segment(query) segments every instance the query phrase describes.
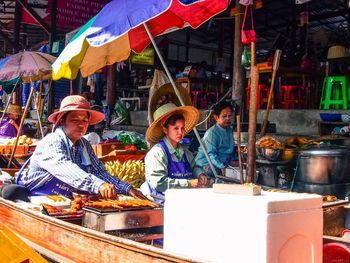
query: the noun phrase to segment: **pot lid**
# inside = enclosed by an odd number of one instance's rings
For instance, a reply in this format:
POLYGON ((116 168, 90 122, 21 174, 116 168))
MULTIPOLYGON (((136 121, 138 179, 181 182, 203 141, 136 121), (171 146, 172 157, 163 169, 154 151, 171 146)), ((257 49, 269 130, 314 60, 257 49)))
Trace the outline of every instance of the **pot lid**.
POLYGON ((317 146, 312 146, 304 150, 302 150, 298 153, 303 156, 308 155, 331 156, 336 155, 342 155, 349 154, 350 152, 350 148, 344 147, 345 146, 329 145, 319 145, 317 146))

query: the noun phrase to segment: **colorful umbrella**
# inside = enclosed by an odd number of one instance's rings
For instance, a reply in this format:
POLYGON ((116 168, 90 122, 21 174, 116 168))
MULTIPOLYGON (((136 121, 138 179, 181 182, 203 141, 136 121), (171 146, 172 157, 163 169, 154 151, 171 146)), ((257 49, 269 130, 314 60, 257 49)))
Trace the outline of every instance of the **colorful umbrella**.
POLYGON ((0 60, 0 85, 6 85, 13 84, 17 82, 18 78, 21 78, 23 82, 30 82, 35 80, 51 78, 52 64, 56 58, 48 54, 32 51, 23 51, 0 60))
POLYGON ((83 26, 66 47, 53 65, 53 79, 56 80, 61 78, 74 79, 80 69, 83 77, 90 75, 105 66, 117 62, 126 60, 129 56, 131 51, 138 53, 142 51, 150 44, 151 40, 147 32, 145 27, 148 27, 150 32, 153 37, 187 26, 197 28, 212 17, 226 9, 228 5, 229 0, 149 0, 135 0, 131 1, 125 0, 113 0, 108 4, 94 17, 89 22, 83 26))
MULTIPOLYGON (((154 37, 186 26, 190 26, 196 28, 217 14, 225 10, 230 0, 150 0, 146 1, 142 0, 114 0, 108 4, 77 33, 63 51, 52 66, 53 70, 53 79, 67 78, 71 79, 75 78, 80 68, 82 76, 86 77, 106 65, 125 60, 129 57, 131 51, 140 52, 152 42, 160 60, 179 100, 181 105, 185 105, 160 52, 154 40, 154 37)), ((209 157, 196 128, 193 128, 194 132, 213 172, 216 177, 217 173, 209 157)))

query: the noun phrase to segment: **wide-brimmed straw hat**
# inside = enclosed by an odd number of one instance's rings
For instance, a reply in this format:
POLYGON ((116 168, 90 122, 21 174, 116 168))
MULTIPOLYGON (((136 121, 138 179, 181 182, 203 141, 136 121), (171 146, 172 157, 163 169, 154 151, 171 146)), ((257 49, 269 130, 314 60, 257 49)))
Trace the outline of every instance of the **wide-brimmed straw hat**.
POLYGON ((98 123, 102 121, 104 118, 104 114, 98 111, 97 111, 90 109, 90 104, 84 97, 77 95, 72 95, 64 98, 61 103, 59 111, 57 111, 51 114, 48 118, 49 121, 57 126, 57 125, 60 120, 64 115, 66 113, 70 111, 85 111, 89 113, 89 125, 93 125, 98 123))
POLYGON ((153 115, 154 119, 153 123, 148 127, 146 134, 146 140, 152 143, 156 143, 165 136, 163 130, 162 125, 168 118, 174 114, 180 114, 184 117, 185 121, 185 134, 191 131, 198 122, 200 115, 199 111, 195 107, 191 106, 181 106, 179 107, 172 103, 168 103, 163 105, 156 110, 153 115))
MULTIPOLYGON (((9 104, 9 105, 6 111, 6 114, 11 114, 20 115, 22 114, 21 109, 22 108, 18 105, 13 104, 9 104)), ((5 112, 3 111, 2 111, 0 112, 5 112)))
MULTIPOLYGON (((165 96, 169 97, 168 98, 169 100, 170 95, 172 101, 168 101, 168 103, 172 103, 178 106, 182 106, 177 96, 173 87, 170 83, 167 83, 158 88, 154 93, 151 98, 149 103, 150 107, 150 116, 152 116, 159 106, 158 103, 161 98, 165 96)), ((185 105, 188 106, 192 105, 192 103, 190 95, 187 89, 181 86, 182 85, 177 85, 177 88, 185 105)))

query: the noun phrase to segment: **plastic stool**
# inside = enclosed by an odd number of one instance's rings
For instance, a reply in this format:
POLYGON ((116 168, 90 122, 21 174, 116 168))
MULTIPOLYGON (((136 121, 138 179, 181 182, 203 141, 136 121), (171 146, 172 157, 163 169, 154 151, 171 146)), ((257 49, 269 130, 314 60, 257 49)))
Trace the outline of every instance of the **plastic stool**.
POLYGON ((349 83, 348 77, 344 76, 330 76, 324 78, 321 98, 320 105, 320 109, 331 109, 329 108, 337 109, 341 108, 344 109, 348 109, 349 105, 348 106, 350 96, 349 83))
POLYGON ((283 85, 281 86, 280 87, 279 98, 280 103, 280 107, 284 109, 292 109, 301 108, 302 102, 301 103, 302 95, 302 87, 294 85, 283 85))
POLYGON ((192 97, 192 102, 194 107, 200 108, 202 109, 207 107, 206 97, 206 93, 207 92, 198 90, 194 91, 192 89, 191 93, 192 97))
MULTIPOLYGON (((264 105, 267 105, 268 99, 269 94, 270 90, 268 86, 263 84, 259 84, 258 87, 258 92, 257 105, 257 109, 261 109, 264 105)), ((250 87, 249 85, 246 89, 246 107, 247 111, 249 109, 250 91, 250 87)))

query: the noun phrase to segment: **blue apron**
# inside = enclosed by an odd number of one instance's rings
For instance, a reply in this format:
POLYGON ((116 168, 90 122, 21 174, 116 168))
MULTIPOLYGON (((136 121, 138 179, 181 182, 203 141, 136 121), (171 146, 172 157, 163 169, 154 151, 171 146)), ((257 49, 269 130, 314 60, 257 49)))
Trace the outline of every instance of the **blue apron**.
MULTIPOLYGON (((167 159, 168 165, 168 177, 172 179, 194 179, 194 178, 190 164, 187 159, 186 154, 183 155, 183 161, 179 161, 179 162, 173 160, 166 144, 162 139, 159 143, 161 146, 165 151, 167 159)), ((147 182, 151 195, 160 197, 160 199, 155 198, 155 201, 161 204, 165 203, 164 202, 164 195, 163 193, 156 190, 150 185, 148 181, 147 182)))
MULTIPOLYGON (((42 186, 38 188, 31 191, 32 195, 62 195, 68 197, 72 197, 72 192, 82 193, 86 193, 67 184, 62 181, 51 175, 51 178, 42 186)), ((87 173, 91 173, 91 161, 87 152, 86 146, 83 148, 78 148, 76 154, 78 157, 78 166, 87 173)), ((74 162, 71 154, 68 140, 64 132, 61 128, 57 128, 62 137, 63 135, 65 145, 67 148, 68 158, 74 162)), ((20 185, 20 177, 24 169, 29 163, 30 158, 22 167, 19 172, 17 178, 16 183, 20 185)))

